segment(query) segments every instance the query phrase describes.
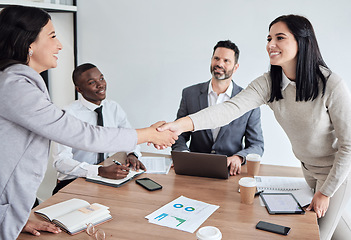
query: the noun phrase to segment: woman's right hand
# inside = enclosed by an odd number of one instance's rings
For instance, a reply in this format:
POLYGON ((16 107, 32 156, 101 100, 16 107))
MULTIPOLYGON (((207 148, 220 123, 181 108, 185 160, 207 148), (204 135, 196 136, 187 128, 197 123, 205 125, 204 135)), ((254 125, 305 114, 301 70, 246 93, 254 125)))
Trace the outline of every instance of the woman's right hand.
POLYGON ((160 121, 156 123, 147 128, 139 129, 135 130, 137 131, 138 139, 138 144, 146 142, 147 142, 149 146, 152 142, 154 144, 155 148, 160 149, 164 149, 164 148, 172 146, 178 138, 178 135, 171 131, 169 130, 159 131, 156 129, 166 123, 165 121, 160 121))
POLYGON ((194 130, 194 126, 192 121, 190 117, 187 116, 179 119, 173 122, 166 123, 156 129, 161 132, 167 130, 169 130, 173 132, 178 135, 182 134, 181 133, 194 130))
MULTIPOLYGON (((182 133, 186 131, 192 131, 194 128, 191 118, 187 117, 183 117, 173 122, 165 123, 165 122, 161 125, 157 127, 157 131, 162 132, 168 131, 172 132, 176 135, 178 136, 182 133)), ((165 148, 165 146, 163 145, 154 144, 154 146, 155 148, 160 150, 165 148)), ((150 145, 150 142, 147 144, 150 145)))
POLYGON ((155 148, 159 149, 163 149, 167 147, 171 147, 175 142, 178 138, 178 134, 168 129, 166 129, 163 131, 158 131, 158 129, 159 127, 165 125, 163 124, 168 124, 164 121, 160 121, 150 126, 152 127, 149 127, 154 130, 152 135, 151 141, 148 141, 154 144, 155 148))

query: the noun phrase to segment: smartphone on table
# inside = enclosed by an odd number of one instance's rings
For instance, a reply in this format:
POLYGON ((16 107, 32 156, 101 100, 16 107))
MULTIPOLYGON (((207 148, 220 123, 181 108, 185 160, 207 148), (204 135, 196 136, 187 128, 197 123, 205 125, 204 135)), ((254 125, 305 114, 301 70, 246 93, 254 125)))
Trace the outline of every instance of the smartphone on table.
POLYGON ((137 178, 136 183, 140 185, 146 189, 150 191, 154 191, 157 190, 162 189, 162 186, 156 182, 152 180, 149 178, 140 178, 142 179, 138 179, 137 178))
POLYGON ((263 221, 259 221, 256 226, 256 229, 264 230, 267 231, 284 235, 286 235, 290 232, 291 228, 289 227, 284 226, 271 223, 263 221))

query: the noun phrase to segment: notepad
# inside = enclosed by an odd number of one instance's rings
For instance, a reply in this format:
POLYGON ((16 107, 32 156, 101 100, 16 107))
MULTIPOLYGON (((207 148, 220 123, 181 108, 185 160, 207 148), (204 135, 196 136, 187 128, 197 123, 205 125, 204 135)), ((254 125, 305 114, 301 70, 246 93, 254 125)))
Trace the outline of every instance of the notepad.
POLYGON ((311 203, 314 194, 312 190, 307 183, 304 178, 294 177, 287 177, 265 176, 257 176, 255 177, 257 184, 257 190, 262 192, 262 190, 266 193, 280 193, 278 192, 292 193, 296 199, 297 199, 301 206, 305 206, 311 203))
POLYGON ((79 199, 74 198, 69 200, 44 208, 38 210, 34 212, 36 214, 59 227, 64 231, 72 235, 73 235, 85 230, 87 228, 87 224, 92 223, 93 225, 97 225, 112 219, 112 217, 110 214, 109 207, 96 203, 90 204, 86 201, 79 199))
POLYGON ((88 177, 87 176, 86 181, 105 185, 115 187, 119 187, 128 182, 132 179, 141 174, 144 173, 144 170, 139 169, 138 171, 130 170, 129 174, 124 178, 122 179, 112 179, 101 177, 102 176, 88 177))

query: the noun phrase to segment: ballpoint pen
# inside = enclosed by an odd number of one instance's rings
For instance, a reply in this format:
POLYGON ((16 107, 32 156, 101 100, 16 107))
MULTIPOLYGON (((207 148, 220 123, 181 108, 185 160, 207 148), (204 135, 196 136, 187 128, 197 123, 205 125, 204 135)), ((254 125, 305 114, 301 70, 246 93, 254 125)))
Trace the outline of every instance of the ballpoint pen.
MULTIPOLYGON (((122 164, 118 161, 113 159, 112 161, 116 164, 120 166, 122 166, 122 164)), ((126 169, 121 169, 124 171, 128 171, 129 173, 129 169, 125 170, 126 169)))
POLYGON ((119 165, 123 165, 118 161, 113 159, 112 161, 116 164, 119 165))
POLYGON ((255 196, 257 196, 264 192, 264 190, 262 190, 257 192, 256 191, 255 196))

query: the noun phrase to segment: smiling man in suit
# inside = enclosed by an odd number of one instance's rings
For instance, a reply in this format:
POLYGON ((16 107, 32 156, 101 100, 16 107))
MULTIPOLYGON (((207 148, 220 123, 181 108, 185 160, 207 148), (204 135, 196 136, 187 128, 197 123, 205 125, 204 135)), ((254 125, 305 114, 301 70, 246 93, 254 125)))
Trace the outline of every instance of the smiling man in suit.
MULTIPOLYGON (((206 153, 221 154, 227 156, 227 164, 229 169, 230 175, 240 174, 242 165, 246 163, 246 156, 251 153, 255 153, 262 156, 264 148, 260 116, 260 109, 258 108, 248 112, 239 118, 220 128, 191 132, 186 132, 180 135, 177 141, 172 147, 172 151, 186 151, 206 153), (186 143, 191 139, 189 148, 186 143)), ((182 93, 182 98, 177 115, 177 119, 196 112, 207 107, 221 103, 229 99, 239 93, 243 89, 232 80, 232 76, 238 68, 239 49, 233 42, 228 40, 224 41, 219 41, 214 48, 211 60, 210 71, 213 77, 208 81, 185 88, 182 93)))

